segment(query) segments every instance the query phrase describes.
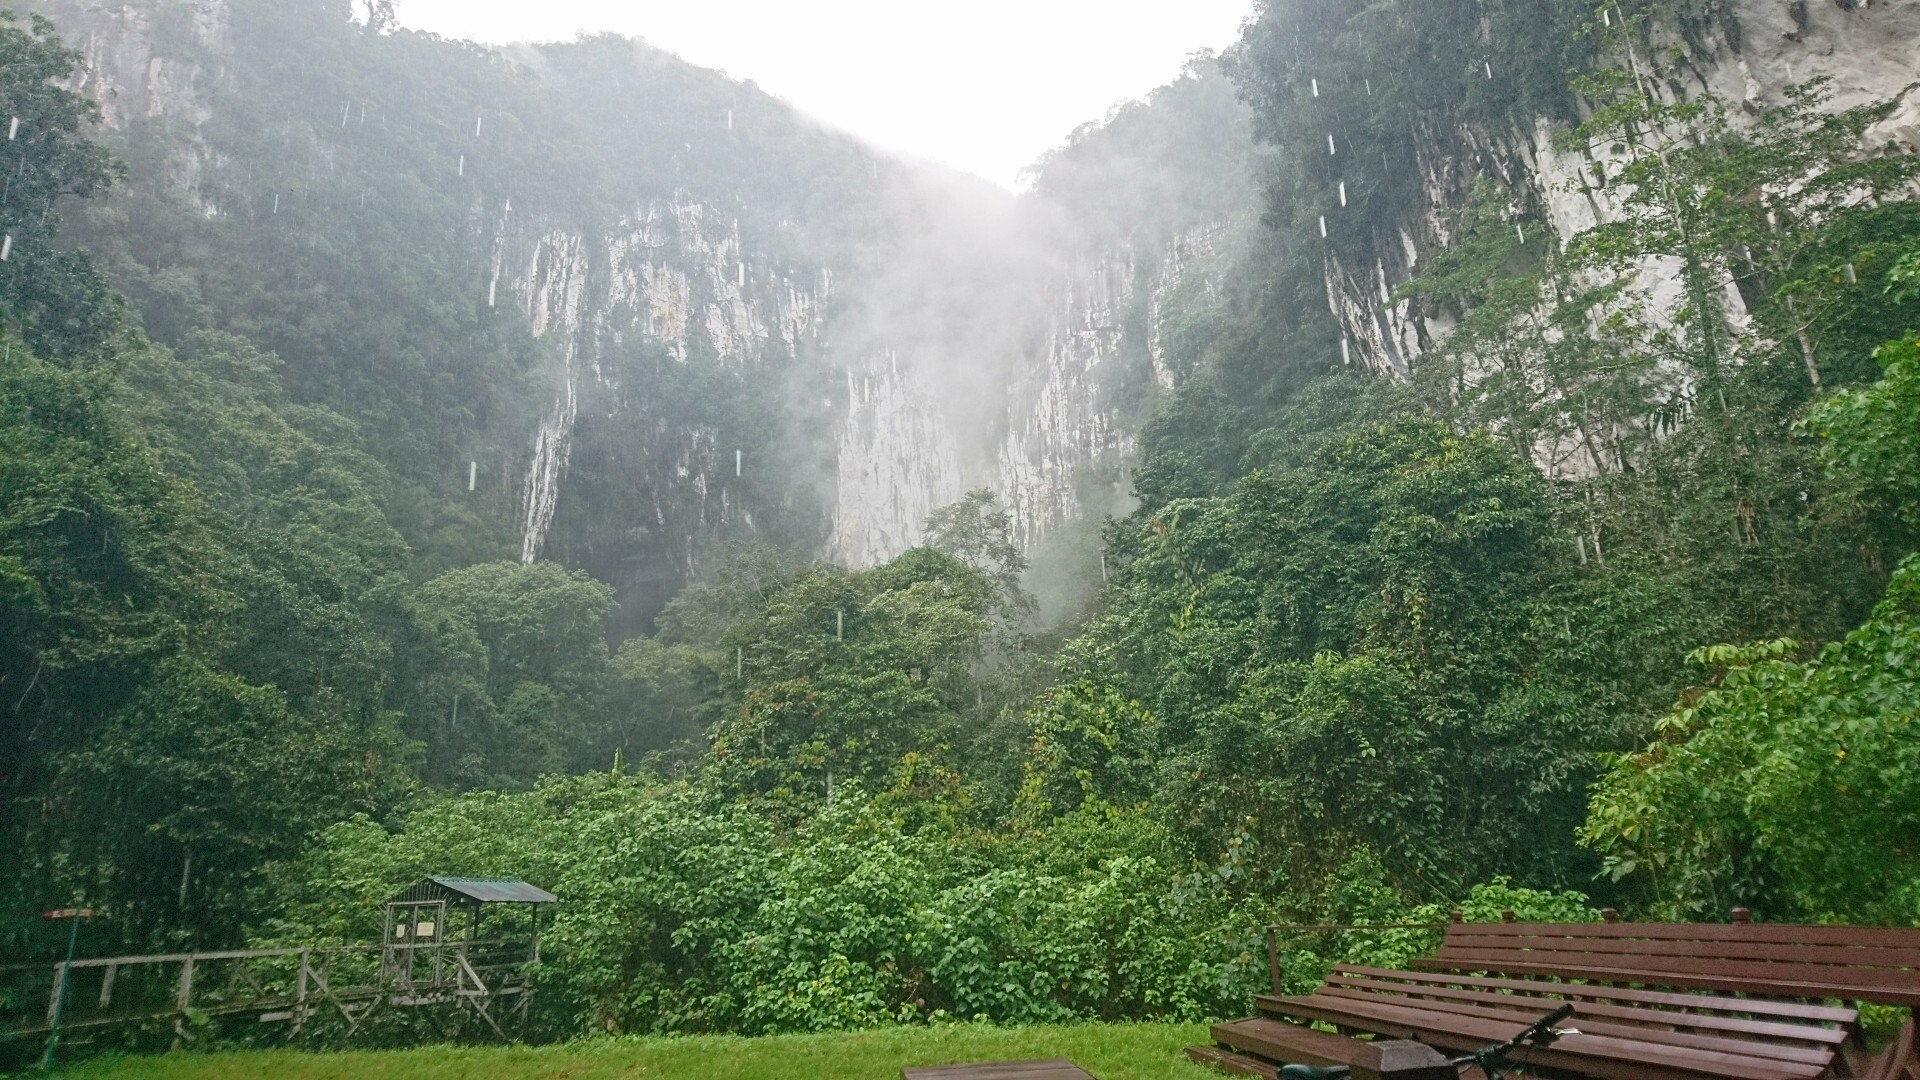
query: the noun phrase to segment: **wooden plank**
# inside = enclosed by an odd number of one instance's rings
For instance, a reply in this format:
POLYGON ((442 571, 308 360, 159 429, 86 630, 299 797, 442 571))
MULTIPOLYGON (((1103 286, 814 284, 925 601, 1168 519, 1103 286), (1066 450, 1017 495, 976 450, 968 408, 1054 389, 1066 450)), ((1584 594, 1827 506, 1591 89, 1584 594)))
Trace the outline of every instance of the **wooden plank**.
MULTIPOLYGON (((1767 1057, 1661 1045, 1612 1035, 1584 1035, 1567 1037, 1546 1048, 1531 1048, 1515 1057, 1520 1061, 1612 1080, 1639 1080, 1651 1077, 1713 1077, 1728 1080, 1816 1080, 1826 1072, 1825 1066, 1778 1061, 1767 1057)), ((1313 996, 1284 999, 1287 1010, 1302 1019, 1324 1021, 1394 1038, 1412 1038, 1457 1051, 1470 1051, 1511 1037, 1517 1029, 1515 1022, 1450 1014, 1382 1001, 1356 1001, 1313 996)), ((1532 1018, 1546 1014, 1542 1008, 1532 1018)))
POLYGON ((1263 1080, 1278 1080, 1278 1069, 1274 1065, 1235 1053, 1223 1047, 1193 1045, 1185 1048, 1186 1056, 1194 1062, 1231 1075, 1259 1077, 1263 1080))
POLYGON ((1709 941, 1659 937, 1591 937, 1576 935, 1476 935, 1464 933, 1447 937, 1440 952, 1456 949, 1516 949, 1650 957, 1666 957, 1744 959, 1847 968, 1913 969, 1920 966, 1920 943, 1912 947, 1875 947, 1794 942, 1709 941))
MULTIPOLYGON (((1577 1001, 1577 1014, 1584 1021, 1593 1018, 1714 1035, 1722 1035, 1831 1049, 1843 1044, 1849 1036, 1844 1028, 1810 1024, 1795 1024, 1753 1020, 1704 1012, 1686 1012, 1635 1005, 1620 1005, 1597 1001, 1577 1001)), ((1358 979, 1334 973, 1321 992, 1336 990, 1408 995, 1420 999, 1499 1003, 1506 1007, 1533 1002, 1556 1004, 1555 999, 1469 988, 1400 983, 1379 979, 1358 979)), ((1554 992, 1552 984, 1535 984, 1541 992, 1554 992)))
POLYGON ((1806 964, 1790 962, 1693 955, 1648 956, 1589 952, 1570 949, 1546 949, 1510 950, 1501 948, 1451 947, 1439 954, 1450 960, 1500 961, 1519 959, 1530 963, 1563 965, 1570 969, 1595 968, 1638 970, 1689 975, 1702 975, 1788 981, 1804 984, 1830 984, 1836 987, 1869 987, 1895 989, 1920 987, 1920 974, 1908 969, 1806 964))
MULTIPOLYGON (((1634 1041, 1770 1058, 1824 1067, 1832 1063, 1836 1046, 1817 1047, 1772 1040, 1749 1039, 1672 1030, 1610 1021, 1581 1009, 1568 1024, 1587 1035, 1603 1035, 1634 1041)), ((1516 1032, 1538 1017, 1541 1002, 1508 995, 1485 995, 1480 1001, 1400 999, 1402 1003, 1437 1012, 1467 1016, 1477 1016, 1512 1025, 1516 1032)), ((1315 992, 1315 996, 1366 1001, 1395 1000, 1392 996, 1331 986, 1315 992)))
POLYGON ((1774 1017, 1847 1027, 1857 1022, 1858 1012, 1850 1008, 1792 1002, 1724 997, 1672 991, 1651 990, 1559 981, 1516 980, 1493 977, 1383 969, 1341 964, 1334 972, 1442 985, 1458 985, 1530 993, 1552 992, 1575 1000, 1615 1001, 1691 1010, 1704 1009, 1741 1015, 1774 1017))
POLYGON ((1349 1065, 1363 1043, 1359 1040, 1336 1034, 1318 1031, 1303 1025, 1264 1017, 1255 1017, 1232 1022, 1213 1025, 1210 1031, 1217 1043, 1281 1063, 1320 1066, 1349 1065))
POLYGON ((903 1080, 1095 1080, 1090 1075, 1067 1059, 1041 1060, 1012 1061, 902 1068, 901 1073, 903 1080))
POLYGON ((1749 973, 1697 972, 1594 965, 1537 954, 1517 954, 1526 960, 1499 956, 1465 958, 1456 956, 1413 961, 1422 970, 1477 972, 1488 971, 1657 986, 1678 987, 1801 998, 1853 1000, 1920 1007, 1920 984, 1910 981, 1903 986, 1846 985, 1838 982, 1814 982, 1749 973))
POLYGON ((1461 935, 1495 938, 1541 935, 1588 938, 1636 938, 1714 942, 1756 942, 1874 947, 1920 948, 1920 928, 1810 924, 1756 923, 1736 924, 1690 923, 1514 923, 1458 923, 1449 925, 1445 937, 1450 940, 1461 935))

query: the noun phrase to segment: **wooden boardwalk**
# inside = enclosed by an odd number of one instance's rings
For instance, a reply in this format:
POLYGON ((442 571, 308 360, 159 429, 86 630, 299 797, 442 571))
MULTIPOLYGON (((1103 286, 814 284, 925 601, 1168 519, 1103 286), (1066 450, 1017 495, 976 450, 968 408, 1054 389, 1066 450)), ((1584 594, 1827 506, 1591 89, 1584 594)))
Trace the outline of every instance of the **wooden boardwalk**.
POLYGON ((352 1032, 379 1009, 448 1006, 474 1014, 503 1039, 507 1022, 525 1013, 530 990, 524 972, 530 957, 515 945, 493 941, 237 950, 126 956, 0 967, 0 1039, 45 1036, 59 1010, 61 1030, 171 1021, 179 1034, 213 1017, 250 1017, 262 1023, 287 1023, 291 1039, 316 1015, 337 1015, 352 1032))

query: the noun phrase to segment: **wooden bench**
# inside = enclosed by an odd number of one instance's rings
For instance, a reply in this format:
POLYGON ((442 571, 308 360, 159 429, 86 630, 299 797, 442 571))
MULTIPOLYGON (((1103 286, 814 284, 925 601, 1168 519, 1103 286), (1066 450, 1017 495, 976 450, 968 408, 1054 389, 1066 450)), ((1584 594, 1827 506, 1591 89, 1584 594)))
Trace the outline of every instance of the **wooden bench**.
POLYGON ((1858 1015, 1850 1008, 1547 982, 1446 975, 1342 966, 1313 994, 1296 996, 1259 995, 1254 1000, 1260 1016, 1214 1028, 1216 1042, 1269 1059, 1314 1064, 1344 1064, 1358 1048, 1358 1041, 1301 1026, 1301 1022, 1323 1022, 1341 1029, 1400 1039, 1414 1039, 1454 1052, 1466 1052, 1511 1036, 1567 1000, 1576 1004, 1575 1016, 1564 1025, 1581 1031, 1522 1059, 1537 1065, 1607 1078, 1723 1078, 1727 1080, 1815 1080, 1829 1072, 1858 1015))
POLYGON ((1568 1074, 1624 1080, 1811 1080, 1827 1076, 1859 1076, 1875 1080, 1920 1080, 1912 1023, 1885 1053, 1870 1060, 1848 1043, 1857 1036, 1857 1010, 1831 1001, 1911 1004, 1920 1000, 1920 931, 1843 927, 1659 924, 1523 924, 1510 921, 1499 924, 1452 924, 1437 957, 1415 962, 1413 972, 1343 965, 1312 995, 1257 995, 1256 1016, 1212 1028, 1217 1047, 1190 1049, 1189 1056, 1235 1072, 1272 1077, 1272 1063, 1351 1064, 1367 1036, 1419 1040, 1450 1051, 1469 1051, 1510 1036, 1564 1001, 1576 1005, 1575 1017, 1564 1025, 1583 1033, 1529 1052, 1531 1063, 1568 1074), (1339 1035, 1305 1026, 1315 1022, 1338 1029, 1339 1035))
POLYGON ((1413 961, 1414 968, 1427 971, 1472 971, 1777 996, 1920 1006, 1920 929, 1881 928, 1751 923, 1737 916, 1732 924, 1627 923, 1453 923, 1434 957, 1413 961))

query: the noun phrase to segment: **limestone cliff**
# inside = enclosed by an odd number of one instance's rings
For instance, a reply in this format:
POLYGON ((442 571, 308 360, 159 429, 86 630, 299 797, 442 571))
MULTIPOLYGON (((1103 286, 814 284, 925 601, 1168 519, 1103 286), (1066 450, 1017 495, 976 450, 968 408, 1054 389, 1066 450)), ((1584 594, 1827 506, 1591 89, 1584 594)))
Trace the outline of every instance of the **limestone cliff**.
MULTIPOLYGON (((753 533, 864 565, 916 544, 927 514, 978 485, 999 491, 1029 547, 1066 520, 1125 500, 1129 410, 1173 377, 1155 342, 1167 299, 1220 233, 1221 205, 1202 206, 1172 221, 1088 227, 1071 200, 1013 196, 930 168, 895 162, 809 123, 762 94, 629 42, 475 52, 409 35, 391 38, 331 24, 345 12, 262 0, 167 0, 122 4, 45 0, 38 5, 87 58, 81 86, 100 103, 111 138, 137 161, 129 186, 135 205, 177 202, 192 210, 161 227, 137 221, 122 266, 137 297, 165 274, 198 273, 207 259, 158 242, 161 232, 197 234, 224 259, 258 259, 291 228, 338 263, 318 276, 367 275, 372 264, 414 258, 457 284, 461 297, 391 297, 392 311, 355 310, 353 319, 410 321, 414 304, 456 302, 476 334, 523 333, 516 400, 446 407, 465 431, 423 450, 428 489, 511 531, 518 558, 554 557, 614 582, 637 610, 651 612, 691 573, 709 537, 753 533), (552 173, 526 140, 563 123, 612 123, 587 179, 552 173), (316 72, 287 28, 305 18, 341 61, 316 72), (446 86, 405 84, 421 55, 447 58, 446 86), (396 229, 433 229, 440 250, 407 252, 396 229)), ((442 395, 465 382, 456 348, 444 374, 422 373, 417 392, 368 373, 374 396, 442 395)), ((290 355, 289 382, 344 413, 336 376, 290 355)), ((200 324, 242 329, 248 320, 211 299, 193 312, 200 324)), ((1252 182, 1243 176, 1234 213, 1250 216, 1252 182)), ((155 330, 169 322, 164 298, 146 304, 155 330)), ((396 440, 429 421, 395 416, 396 440)), ((334 354, 316 362, 352 368, 357 358, 334 354)), ((196 299, 221 291, 201 273, 196 299)))
MULTIPOLYGON (((1605 152, 1571 152, 1554 147, 1560 123, 1538 116, 1523 124, 1462 127, 1421 137, 1411 164, 1418 177, 1419 196, 1400 212, 1369 222, 1371 239, 1362 258, 1334 253, 1325 260, 1326 297, 1356 360, 1386 374, 1403 375, 1450 326, 1449 316, 1392 299, 1393 289, 1420 273, 1424 256, 1451 244, 1452 211, 1469 199, 1475 181, 1492 180, 1510 194, 1517 216, 1539 217, 1563 241, 1609 217, 1613 198, 1596 178, 1611 165, 1605 152)), ((1920 5, 1893 0, 1725 0, 1681 18, 1654 22, 1652 46, 1603 60, 1639 72, 1662 97, 1671 101, 1711 94, 1750 113, 1782 103, 1788 86, 1816 78, 1830 80, 1830 106, 1837 110, 1872 101, 1898 100, 1900 111, 1872 133, 1862 152, 1878 152, 1889 145, 1920 151, 1920 67, 1913 58, 1920 45, 1920 5)), ((1671 268, 1650 267, 1648 287, 1655 295, 1673 290, 1671 268)), ((1487 65, 1486 78, 1495 84, 1510 74, 1487 65)))

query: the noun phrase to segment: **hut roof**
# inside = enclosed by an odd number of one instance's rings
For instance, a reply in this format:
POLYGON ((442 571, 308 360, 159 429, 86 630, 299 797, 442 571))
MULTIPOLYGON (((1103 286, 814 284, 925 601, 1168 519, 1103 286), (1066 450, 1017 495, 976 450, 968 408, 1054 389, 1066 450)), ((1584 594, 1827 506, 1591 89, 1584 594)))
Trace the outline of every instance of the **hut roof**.
POLYGON ((392 898, 388 903, 404 903, 443 900, 455 903, 473 904, 492 903, 557 903, 557 896, 519 879, 498 877, 472 877, 436 875, 427 878, 392 898))

